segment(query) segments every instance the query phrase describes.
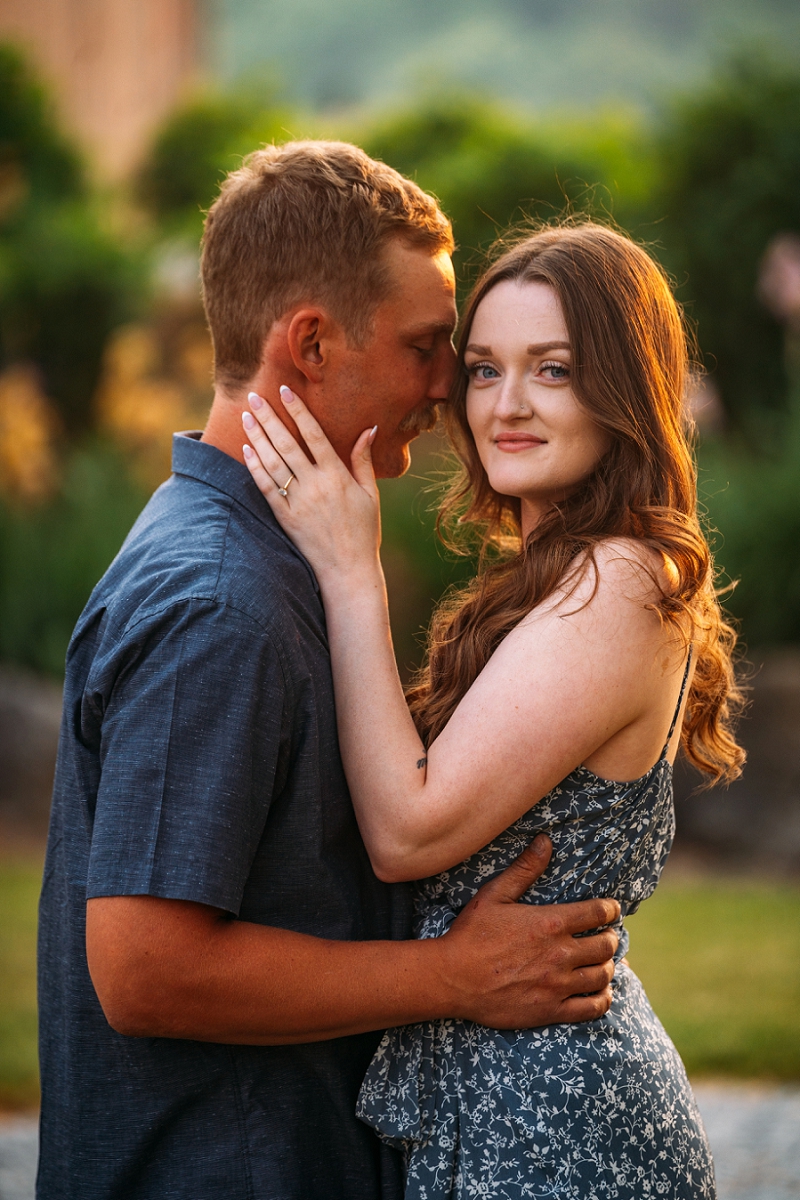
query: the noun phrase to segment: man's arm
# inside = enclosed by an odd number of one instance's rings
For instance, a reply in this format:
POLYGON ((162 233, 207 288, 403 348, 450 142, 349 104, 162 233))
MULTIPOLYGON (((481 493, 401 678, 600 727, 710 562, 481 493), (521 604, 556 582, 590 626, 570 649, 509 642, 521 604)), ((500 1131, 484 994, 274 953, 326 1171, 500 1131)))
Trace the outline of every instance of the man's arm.
POLYGON ((142 896, 95 898, 87 903, 87 955, 92 980, 109 1024, 121 1034, 248 1044, 282 1044, 315 1041, 439 1017, 458 1017, 496 1028, 517 1028, 596 1019, 609 1009, 617 936, 611 931, 576 939, 575 934, 606 926, 620 915, 616 900, 594 900, 559 906, 533 906, 516 902, 545 869, 552 849, 548 838, 540 837, 503 873, 483 887, 443 938, 401 942, 348 942, 328 940, 232 919, 214 909, 197 903, 142 896))

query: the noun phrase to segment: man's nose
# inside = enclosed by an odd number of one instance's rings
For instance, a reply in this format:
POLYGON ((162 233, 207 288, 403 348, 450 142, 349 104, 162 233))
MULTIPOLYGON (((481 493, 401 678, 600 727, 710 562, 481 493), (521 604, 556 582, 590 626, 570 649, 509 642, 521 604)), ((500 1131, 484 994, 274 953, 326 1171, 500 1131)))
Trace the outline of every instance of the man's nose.
POLYGON ((430 384, 428 391, 428 399, 438 402, 444 401, 447 397, 455 375, 456 365, 456 353, 452 342, 448 342, 437 357, 436 363, 431 375, 430 384))

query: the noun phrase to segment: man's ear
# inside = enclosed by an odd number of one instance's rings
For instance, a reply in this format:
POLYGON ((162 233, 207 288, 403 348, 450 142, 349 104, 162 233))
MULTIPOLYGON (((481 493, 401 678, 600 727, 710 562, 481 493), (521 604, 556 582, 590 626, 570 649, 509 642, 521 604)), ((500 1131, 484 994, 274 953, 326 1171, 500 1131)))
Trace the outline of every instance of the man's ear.
POLYGON ((303 308, 292 316, 287 332, 287 347, 295 368, 312 383, 321 383, 330 357, 330 345, 335 333, 334 323, 324 310, 317 308, 303 308))

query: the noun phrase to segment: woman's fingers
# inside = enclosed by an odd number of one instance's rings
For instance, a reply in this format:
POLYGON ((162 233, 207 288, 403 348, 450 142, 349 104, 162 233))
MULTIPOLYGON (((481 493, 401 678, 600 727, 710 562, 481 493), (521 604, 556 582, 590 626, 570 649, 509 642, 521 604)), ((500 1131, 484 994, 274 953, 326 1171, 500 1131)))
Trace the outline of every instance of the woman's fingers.
MULTIPOLYGON (((286 481, 293 472, 282 456, 278 454, 270 439, 251 413, 246 412, 241 415, 244 431, 250 442, 258 462, 269 475, 277 488, 283 487, 286 481)), ((253 459, 246 455, 247 466, 253 466, 253 459)))
POLYGON ((267 402, 255 392, 249 392, 248 401, 253 415, 258 424, 255 428, 245 425, 249 439, 256 445, 250 429, 258 437, 261 429, 266 434, 274 449, 288 466, 290 471, 298 476, 307 468, 312 466, 307 455, 293 435, 267 402))
POLYGON ((245 464, 250 471, 256 485, 273 508, 280 498, 278 486, 264 466, 257 452, 248 444, 244 444, 243 449, 245 464))
POLYGON ((375 426, 371 429, 365 430, 356 441, 351 456, 351 463, 353 478, 368 492, 376 493, 375 477, 372 462, 372 446, 379 427, 375 426))
POLYGON ((323 430, 304 403, 289 387, 284 385, 279 388, 281 398, 286 410, 292 418, 317 464, 322 467, 334 462, 338 464, 340 460, 323 430))
MULTIPOLYGON (((257 393, 249 392, 248 399, 252 412, 243 414, 244 428, 263 465, 279 488, 284 487, 289 475, 306 480, 317 469, 330 481, 347 479, 348 472, 319 424, 300 398, 287 387, 283 385, 280 389, 281 399, 313 459, 309 460, 308 455, 270 406, 257 393)), ((371 494, 377 494, 371 458, 371 449, 377 430, 376 426, 360 434, 351 454, 352 475, 360 486, 371 494)))
POLYGON ((375 430, 364 430, 353 449, 353 474, 335 452, 320 427, 299 399, 291 395, 285 396, 286 407, 295 422, 301 443, 261 398, 251 393, 248 398, 253 411, 241 414, 249 445, 244 447, 244 461, 278 521, 315 570, 352 570, 361 559, 374 565, 380 540, 379 500, 371 464, 371 445, 375 430))

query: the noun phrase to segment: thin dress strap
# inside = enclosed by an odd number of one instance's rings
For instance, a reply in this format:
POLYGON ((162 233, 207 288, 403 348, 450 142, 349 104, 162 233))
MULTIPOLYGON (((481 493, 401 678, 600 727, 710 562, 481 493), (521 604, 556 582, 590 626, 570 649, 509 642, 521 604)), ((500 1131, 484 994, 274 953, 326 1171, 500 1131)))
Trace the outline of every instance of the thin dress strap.
POLYGON ((672 738, 683 701, 693 656, 693 644, 690 643, 688 654, 681 687, 677 703, 661 757, 663 758, 666 753, 672 738))

